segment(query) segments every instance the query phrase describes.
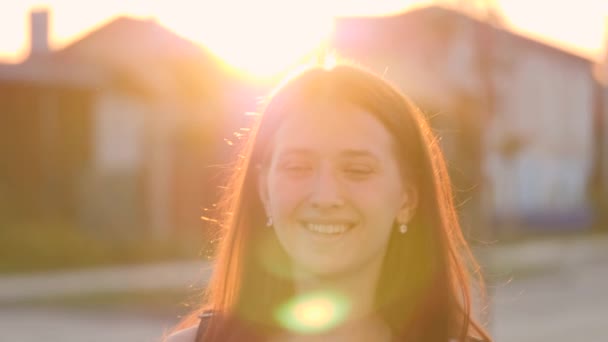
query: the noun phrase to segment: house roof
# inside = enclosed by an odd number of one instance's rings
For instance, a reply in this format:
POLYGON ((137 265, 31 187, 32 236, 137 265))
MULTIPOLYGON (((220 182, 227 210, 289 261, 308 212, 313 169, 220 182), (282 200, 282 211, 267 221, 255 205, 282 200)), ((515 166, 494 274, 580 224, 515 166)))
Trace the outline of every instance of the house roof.
POLYGON ((209 52, 202 47, 176 34, 153 19, 140 19, 122 16, 102 24, 78 40, 59 50, 54 54, 59 58, 81 57, 90 53, 92 48, 99 58, 108 58, 112 56, 125 56, 150 59, 201 57, 209 52))
POLYGON ((480 77, 471 76, 479 72, 483 62, 494 62, 496 66, 508 65, 515 55, 525 58, 527 54, 535 54, 552 61, 557 60, 557 67, 564 64, 575 65, 584 70, 591 70, 593 61, 567 51, 512 32, 505 28, 493 25, 455 10, 439 6, 427 6, 388 16, 372 17, 345 17, 337 18, 331 44, 345 58, 354 58, 397 84, 414 100, 427 106, 448 107, 458 102, 463 97, 474 97, 483 96, 480 90, 484 86, 480 77), (496 51, 481 55, 475 51, 496 51), (491 60, 483 58, 488 56, 491 60))
POLYGON ((125 89, 150 98, 169 97, 188 97, 196 102, 202 92, 214 91, 208 82, 217 82, 221 64, 218 58, 201 46, 179 36, 154 20, 118 17, 94 29, 89 33, 61 49, 42 56, 31 58, 20 64, 12 64, 0 65, 0 80, 17 80, 33 82, 62 83, 67 82, 76 85, 89 85, 125 89))
MULTIPOLYGON (((336 19, 336 34, 335 38, 336 44, 350 44, 358 42, 362 44, 370 43, 377 47, 391 42, 397 35, 400 42, 411 39, 418 40, 424 39, 425 31, 429 30, 428 26, 429 20, 434 19, 433 24, 442 25, 449 28, 450 21, 460 20, 469 22, 476 26, 486 26, 499 35, 505 37, 515 43, 524 45, 532 49, 536 49, 546 53, 568 59, 575 62, 593 63, 594 61, 586 57, 564 49, 520 34, 503 27, 492 26, 486 22, 452 9, 435 5, 418 8, 389 16, 375 17, 342 17, 336 19)), ((386 48, 392 45, 385 45, 386 48)))

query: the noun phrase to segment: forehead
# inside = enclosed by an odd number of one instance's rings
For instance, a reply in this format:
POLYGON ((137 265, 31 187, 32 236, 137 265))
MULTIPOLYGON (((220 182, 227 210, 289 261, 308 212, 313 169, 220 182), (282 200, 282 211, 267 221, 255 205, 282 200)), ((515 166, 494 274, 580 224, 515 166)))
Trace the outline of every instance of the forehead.
POLYGON ((307 151, 318 154, 333 154, 340 153, 353 155, 357 152, 364 152, 380 157, 386 157, 393 152, 393 139, 389 132, 376 116, 365 109, 352 105, 344 104, 305 104, 291 110, 287 113, 274 138, 274 154, 295 151, 307 151))

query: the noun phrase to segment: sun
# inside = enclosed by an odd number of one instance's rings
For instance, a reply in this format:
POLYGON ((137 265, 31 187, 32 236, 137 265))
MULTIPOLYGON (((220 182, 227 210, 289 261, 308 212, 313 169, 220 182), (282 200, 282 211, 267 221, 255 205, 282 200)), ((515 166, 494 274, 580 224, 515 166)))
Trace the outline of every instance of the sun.
POLYGON ((163 16, 162 21, 183 35, 202 44, 224 60, 227 64, 244 73, 254 77, 268 78, 288 70, 322 46, 331 33, 333 25, 333 11, 322 3, 313 1, 300 4, 296 2, 264 0, 258 1, 227 2, 214 8, 212 13, 206 13, 205 20, 196 19, 196 11, 189 15, 182 11, 177 17, 163 16))
POLYGON ((263 22, 241 23, 243 30, 237 33, 237 31, 228 32, 213 39, 206 40, 210 47, 228 63, 245 72, 255 76, 270 76, 284 71, 306 55, 320 48, 330 33, 331 21, 327 18, 314 18, 309 15, 307 20, 295 16, 290 18, 267 17, 263 22), (315 23, 309 27, 306 23, 315 23))

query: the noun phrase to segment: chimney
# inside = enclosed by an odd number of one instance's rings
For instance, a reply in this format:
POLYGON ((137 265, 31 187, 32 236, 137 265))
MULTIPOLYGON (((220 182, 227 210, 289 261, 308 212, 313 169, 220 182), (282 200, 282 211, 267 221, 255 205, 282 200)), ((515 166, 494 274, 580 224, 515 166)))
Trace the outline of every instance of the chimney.
POLYGON ((30 57, 35 56, 43 55, 49 52, 49 13, 48 9, 39 9, 37 10, 32 10, 30 14, 30 57))
POLYGON ((601 79, 604 83, 604 85, 608 86, 608 16, 606 16, 605 19, 604 37, 603 54, 601 62, 600 60, 601 75, 601 79))

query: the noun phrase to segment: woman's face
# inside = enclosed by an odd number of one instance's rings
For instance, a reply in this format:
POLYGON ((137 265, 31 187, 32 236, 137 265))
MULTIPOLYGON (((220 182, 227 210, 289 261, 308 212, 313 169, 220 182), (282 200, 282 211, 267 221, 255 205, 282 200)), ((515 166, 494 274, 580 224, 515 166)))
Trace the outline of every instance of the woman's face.
POLYGON ((394 152, 392 137, 382 124, 370 113, 356 106, 344 105, 309 105, 289 113, 276 133, 268 167, 260 178, 260 193, 268 215, 272 217, 274 230, 282 246, 290 257, 297 270, 318 275, 329 275, 355 271, 373 262, 381 264, 395 221, 408 221, 412 213, 415 196, 411 186, 404 183, 394 152))

